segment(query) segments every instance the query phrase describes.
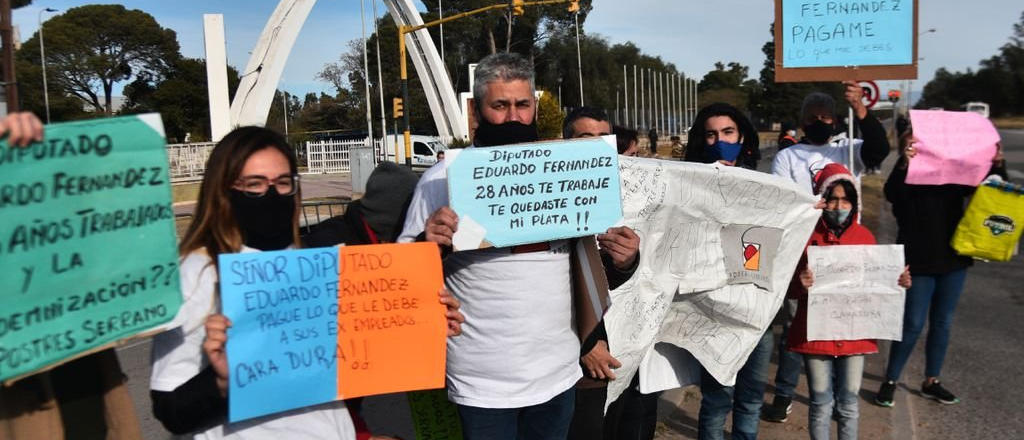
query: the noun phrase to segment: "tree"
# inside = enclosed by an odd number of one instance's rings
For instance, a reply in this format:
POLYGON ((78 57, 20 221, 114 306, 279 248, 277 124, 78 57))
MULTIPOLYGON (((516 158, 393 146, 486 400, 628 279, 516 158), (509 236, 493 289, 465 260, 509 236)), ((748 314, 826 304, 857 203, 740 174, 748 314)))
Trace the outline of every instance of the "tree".
MULTIPOLYGON (((179 48, 174 31, 161 27, 151 15, 139 10, 128 10, 120 5, 88 5, 70 9, 65 13, 51 18, 46 24, 46 47, 48 80, 52 92, 70 94, 108 115, 112 113, 111 96, 114 84, 142 76, 162 79, 179 56, 179 48)), ((38 32, 25 42, 18 54, 19 59, 40 64, 38 32)))
POLYGON ((541 140, 561 139, 562 135, 562 126, 564 121, 565 115, 559 107, 556 98, 551 92, 541 90, 542 94, 538 104, 537 127, 541 140))
MULTIPOLYGON (((771 39, 761 48, 766 58, 759 79, 760 91, 750 103, 750 109, 754 116, 755 122, 762 120, 767 123, 774 122, 798 122, 800 109, 804 97, 811 92, 822 92, 833 96, 837 103, 843 103, 845 87, 839 82, 781 83, 775 82, 775 39, 771 39)), ((774 37, 774 22, 769 27, 770 34, 774 37)))
POLYGON ((951 110, 959 109, 963 104, 973 101, 980 101, 988 103, 992 117, 1024 114, 1024 46, 1024 12, 1019 22, 1013 26, 1013 32, 1009 38, 1009 42, 1002 46, 998 54, 980 61, 980 68, 976 72, 968 68, 966 72, 950 72, 944 68, 937 69, 933 79, 924 87, 921 99, 914 107, 925 108, 939 107, 951 110))
POLYGON ((727 66, 721 62, 715 62, 715 69, 707 73, 698 85, 698 92, 717 89, 740 89, 748 77, 749 68, 736 62, 729 62, 727 66))
MULTIPOLYGON (((562 106, 576 105, 580 102, 577 57, 573 14, 566 11, 565 4, 528 8, 523 16, 513 17, 511 38, 508 38, 508 19, 503 10, 478 15, 471 19, 457 20, 445 24, 445 62, 456 91, 469 91, 468 65, 489 54, 507 49, 528 57, 535 66, 537 88, 550 91, 553 98, 561 88, 562 106)), ((581 32, 580 39, 586 104, 604 109, 614 116, 617 96, 621 107, 624 103, 624 93, 633 91, 623 89, 622 65, 628 65, 632 76, 632 66, 675 75, 678 69, 659 58, 645 55, 632 43, 609 45, 608 41, 599 35, 581 32)), ((355 129, 365 125, 362 45, 357 40, 352 42, 336 62, 327 64, 316 78, 332 85, 338 95, 331 99, 335 104, 355 107, 351 119, 336 111, 330 111, 342 125, 319 129, 347 127, 355 129)), ((399 64, 395 24, 389 15, 378 21, 378 32, 367 39, 367 45, 373 52, 380 37, 382 84, 378 84, 376 56, 369 56, 371 102, 375 104, 379 90, 383 88, 386 102, 385 117, 390 122, 390 98, 400 96, 399 64)), ((414 132, 433 132, 435 127, 415 69, 409 66, 409 99, 405 104, 414 132)), ((446 16, 493 4, 493 0, 468 0, 463 2, 444 2, 446 16)), ((425 22, 438 18, 437 0, 423 0, 428 12, 422 15, 425 22)), ((584 0, 581 4, 580 25, 584 24, 591 2, 584 0)), ((436 28, 431 28, 431 34, 440 48, 439 33, 436 28)), ((378 106, 372 105, 374 122, 380 117, 378 106)), ((320 122, 329 122, 332 118, 323 118, 320 122)))
MULTIPOLYGON (((125 87, 124 92, 127 101, 121 113, 132 114, 151 112, 161 112, 167 138, 173 142, 198 141, 210 140, 209 96, 205 61, 200 59, 179 58, 173 61, 163 78, 154 78, 145 74, 140 75, 132 82, 125 87)), ((229 100, 240 82, 238 71, 229 65, 228 70, 229 100)))

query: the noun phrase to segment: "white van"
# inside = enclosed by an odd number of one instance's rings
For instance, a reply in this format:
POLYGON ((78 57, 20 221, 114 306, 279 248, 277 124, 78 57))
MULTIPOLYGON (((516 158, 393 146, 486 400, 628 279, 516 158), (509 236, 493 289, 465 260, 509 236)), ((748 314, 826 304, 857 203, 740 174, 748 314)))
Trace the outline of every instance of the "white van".
POLYGON ((968 102, 960 107, 965 111, 970 112, 974 112, 979 114, 986 118, 990 118, 990 113, 989 104, 982 102, 968 102))
MULTIPOLYGON (((439 138, 433 136, 415 135, 411 135, 412 149, 412 165, 415 167, 429 167, 437 163, 436 152, 447 150, 447 146, 443 144, 439 138)), ((386 137, 384 142, 385 148, 380 160, 390 161, 395 162, 395 154, 396 136, 392 134, 386 137)), ((398 155, 398 161, 401 165, 405 163, 405 151, 404 136, 400 133, 397 137, 398 155)))

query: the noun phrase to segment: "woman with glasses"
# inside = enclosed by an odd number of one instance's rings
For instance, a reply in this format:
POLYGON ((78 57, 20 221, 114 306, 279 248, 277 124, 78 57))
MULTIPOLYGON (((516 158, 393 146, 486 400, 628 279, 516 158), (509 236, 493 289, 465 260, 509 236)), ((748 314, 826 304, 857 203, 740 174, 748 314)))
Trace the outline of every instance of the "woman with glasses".
MULTIPOLYGON (((217 144, 208 161, 193 221, 179 246, 181 285, 185 301, 175 320, 179 327, 154 337, 151 388, 154 414, 174 434, 190 434, 200 439, 301 438, 356 439, 356 427, 343 402, 333 402, 229 424, 226 420, 229 374, 225 348, 230 321, 221 314, 217 278, 217 255, 224 253, 272 251, 299 246, 298 219, 300 205, 299 180, 295 156, 283 137, 273 131, 258 127, 243 127, 233 131, 217 144)), ((450 335, 459 333, 457 304, 451 296, 442 296, 441 302, 448 306, 450 335)))

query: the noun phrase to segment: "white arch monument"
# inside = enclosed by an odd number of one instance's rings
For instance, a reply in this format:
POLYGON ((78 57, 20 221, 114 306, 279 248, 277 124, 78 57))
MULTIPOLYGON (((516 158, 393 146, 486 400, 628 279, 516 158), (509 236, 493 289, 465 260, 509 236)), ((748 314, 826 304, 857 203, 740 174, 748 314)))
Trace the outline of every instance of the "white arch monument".
MULTIPOLYGON (((281 0, 268 21, 250 57, 234 99, 229 106, 226 73, 226 57, 222 15, 204 15, 204 22, 211 119, 213 139, 218 140, 234 127, 246 125, 264 125, 285 65, 297 36, 317 0, 281 0)), ((468 138, 468 125, 445 67, 427 30, 423 29, 406 35, 406 44, 429 104, 439 136, 461 138, 468 138)), ((423 22, 412 0, 383 0, 396 24, 416 26, 423 22)))

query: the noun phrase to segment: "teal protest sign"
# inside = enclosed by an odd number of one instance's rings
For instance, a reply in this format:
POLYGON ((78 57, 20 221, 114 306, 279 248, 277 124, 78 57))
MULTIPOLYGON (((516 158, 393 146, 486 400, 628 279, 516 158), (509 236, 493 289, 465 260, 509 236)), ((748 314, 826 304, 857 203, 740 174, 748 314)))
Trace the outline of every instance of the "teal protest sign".
POLYGON ((153 114, 47 125, 44 140, 24 148, 13 148, 0 141, 0 217, 0 265, 5 271, 0 280, 0 291, 4 304, 0 317, 0 381, 18 377, 72 358, 80 354, 153 329, 173 319, 181 303, 177 270, 177 252, 163 128, 159 115, 153 114))
POLYGON ((451 208, 459 215, 459 227, 452 239, 456 250, 511 246, 602 233, 622 218, 617 152, 614 135, 600 138, 591 138, 496 147, 449 150, 445 160, 451 208))
POLYGON ((916 79, 916 34, 917 0, 826 1, 788 0, 776 0, 776 25, 775 29, 776 59, 781 65, 776 68, 776 81, 819 81, 849 79, 916 79))

